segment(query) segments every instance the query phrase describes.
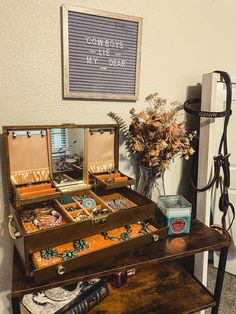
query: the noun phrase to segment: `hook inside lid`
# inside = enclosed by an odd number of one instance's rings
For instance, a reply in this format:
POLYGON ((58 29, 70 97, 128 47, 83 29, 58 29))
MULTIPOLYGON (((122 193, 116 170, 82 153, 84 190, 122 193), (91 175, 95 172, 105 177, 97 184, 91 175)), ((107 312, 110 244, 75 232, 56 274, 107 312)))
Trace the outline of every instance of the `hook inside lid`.
POLYGON ((112 134, 116 131, 115 130, 114 128, 97 128, 95 129, 90 129, 89 131, 90 135, 93 135, 95 133, 100 133, 101 135, 105 132, 110 132, 110 134, 112 134))

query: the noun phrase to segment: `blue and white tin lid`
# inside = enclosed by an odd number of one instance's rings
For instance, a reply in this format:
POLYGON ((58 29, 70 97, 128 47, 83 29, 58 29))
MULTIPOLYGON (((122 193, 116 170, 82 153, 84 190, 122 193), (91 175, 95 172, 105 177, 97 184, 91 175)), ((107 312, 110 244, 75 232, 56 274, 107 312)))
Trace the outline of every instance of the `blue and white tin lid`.
POLYGON ((163 196, 159 196, 157 204, 158 206, 168 217, 175 216, 184 216, 191 215, 192 208, 191 203, 190 203, 181 195, 167 195, 163 196))

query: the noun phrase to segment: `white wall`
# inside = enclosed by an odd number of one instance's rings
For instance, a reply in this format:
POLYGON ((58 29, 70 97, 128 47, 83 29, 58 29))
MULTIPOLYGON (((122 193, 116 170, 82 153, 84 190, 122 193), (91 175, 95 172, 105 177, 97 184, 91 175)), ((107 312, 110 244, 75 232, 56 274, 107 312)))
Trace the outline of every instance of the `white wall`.
MULTIPOLYGON (((164 0, 96 0, 68 0, 64 3, 131 15, 142 16, 144 20, 140 84, 140 100, 136 102, 66 100, 62 100, 62 85, 60 15, 61 0, 0 0, 0 6, 0 109, 0 125, 55 124, 75 122, 83 124, 90 123, 110 123, 107 112, 114 111, 129 121, 128 111, 134 106, 139 110, 145 106, 144 99, 148 93, 158 91, 160 95, 171 100, 185 101, 188 86, 194 86, 201 81, 202 74, 218 69, 226 70, 233 75, 236 71, 236 45, 234 41, 234 31, 236 27, 236 0, 180 0, 176 1, 164 0)), ((2 138, 0 144, 1 159, 0 196, 0 287, 1 295, 0 312, 7 313, 7 300, 3 297, 11 287, 11 281, 12 241, 8 238, 7 227, 7 204, 5 166, 2 138)), ((167 173, 167 192, 174 194, 180 181, 181 167, 180 162, 175 162, 170 172, 167 173)), ((132 173, 124 155, 120 167, 132 173)))

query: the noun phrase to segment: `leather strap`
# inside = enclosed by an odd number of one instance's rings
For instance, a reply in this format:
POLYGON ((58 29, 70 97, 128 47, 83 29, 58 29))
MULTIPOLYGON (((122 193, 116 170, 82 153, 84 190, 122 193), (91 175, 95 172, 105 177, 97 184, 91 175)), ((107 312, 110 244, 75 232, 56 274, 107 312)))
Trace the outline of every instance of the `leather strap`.
POLYGON ((188 113, 199 117, 214 118, 220 118, 224 117, 229 116, 232 114, 232 110, 227 110, 220 112, 214 112, 202 111, 198 109, 194 108, 192 108, 192 105, 197 104, 199 104, 201 100, 199 99, 195 99, 191 100, 186 100, 184 104, 184 110, 188 113))
POLYGON ((218 155, 213 157, 214 161, 214 173, 213 177, 207 185, 198 189, 194 184, 192 179, 192 184, 195 189, 199 192, 204 192, 212 188, 216 183, 216 188, 221 187, 221 195, 219 201, 219 210, 223 212, 222 219, 222 224, 223 234, 227 234, 228 231, 231 227, 235 218, 235 210, 233 204, 229 200, 228 189, 230 185, 230 168, 228 148, 227 137, 227 130, 230 116, 232 113, 231 107, 232 101, 232 85, 230 77, 227 72, 221 71, 215 71, 215 73, 220 73, 221 81, 225 83, 226 89, 226 109, 221 112, 212 112, 202 111, 195 108, 191 108, 191 105, 195 104, 200 102, 200 99, 187 100, 184 104, 185 111, 189 113, 199 117, 216 118, 224 118, 224 123, 223 130, 219 145, 218 151, 218 155), (233 216, 232 220, 227 230, 226 227, 226 217, 229 208, 231 209, 233 216))

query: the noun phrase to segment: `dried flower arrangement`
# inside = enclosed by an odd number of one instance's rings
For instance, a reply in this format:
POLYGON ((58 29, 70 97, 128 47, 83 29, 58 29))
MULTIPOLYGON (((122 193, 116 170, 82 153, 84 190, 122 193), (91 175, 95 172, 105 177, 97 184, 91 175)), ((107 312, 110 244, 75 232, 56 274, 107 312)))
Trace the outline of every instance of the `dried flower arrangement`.
POLYGON ((184 121, 180 122, 178 120, 178 112, 183 106, 177 101, 167 104, 167 100, 158 96, 158 93, 154 93, 147 96, 145 99, 148 103, 148 107, 143 111, 137 114, 134 108, 130 111, 132 121, 129 127, 124 120, 114 113, 111 112, 107 114, 119 125, 120 129, 124 136, 126 148, 131 152, 132 156, 140 162, 140 164, 146 167, 151 167, 156 174, 164 172, 169 166, 171 161, 177 156, 187 159, 195 152, 191 145, 192 140, 196 136, 196 132, 187 133, 187 131, 184 125, 184 121))

